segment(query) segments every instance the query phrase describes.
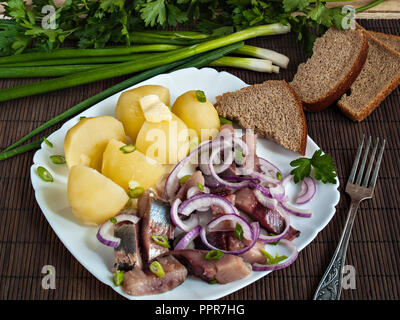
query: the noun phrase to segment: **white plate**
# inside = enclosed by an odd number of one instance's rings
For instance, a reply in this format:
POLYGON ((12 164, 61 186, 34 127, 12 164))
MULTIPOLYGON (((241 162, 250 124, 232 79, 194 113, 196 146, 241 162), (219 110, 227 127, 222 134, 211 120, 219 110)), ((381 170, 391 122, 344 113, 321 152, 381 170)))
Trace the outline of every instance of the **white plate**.
MULTIPOLYGON (((217 299, 242 288, 265 276, 269 272, 253 272, 247 278, 223 285, 212 285, 190 276, 183 284, 172 290, 156 296, 132 297, 125 294, 121 288, 113 285, 110 269, 113 265, 113 250, 99 243, 96 237, 97 228, 85 226, 74 217, 68 203, 67 196, 67 184, 68 170, 66 166, 53 164, 48 157, 53 154, 64 154, 63 145, 65 136, 68 130, 79 121, 80 116, 90 117, 104 115, 114 115, 114 111, 120 92, 88 109, 67 122, 58 130, 47 138, 55 145, 51 149, 44 143, 34 156, 31 168, 31 179, 37 201, 46 218, 56 234, 73 256, 90 272, 98 279, 122 295, 130 299, 174 299, 178 300, 189 299, 217 299), (37 176, 36 169, 40 164, 49 170, 54 178, 54 183, 45 182, 37 176)), ((219 72, 210 68, 197 69, 193 67, 171 73, 157 76, 132 87, 148 84, 162 85, 170 89, 171 97, 171 103, 184 92, 195 89, 203 90, 208 98, 214 103, 217 95, 247 86, 242 80, 226 72, 219 72)), ((339 200, 338 185, 318 183, 316 196, 308 204, 301 207, 312 209, 313 213, 312 218, 291 217, 291 225, 302 232, 294 241, 300 251, 307 246, 328 223, 335 213, 335 207, 339 200)), ((290 161, 300 156, 284 149, 275 143, 264 139, 258 139, 257 154, 269 160, 279 167, 284 175, 291 170, 290 161)), ((310 157, 319 148, 309 136, 307 142, 306 156, 310 157)), ((288 193, 291 200, 299 189, 298 185, 288 187, 288 193)))

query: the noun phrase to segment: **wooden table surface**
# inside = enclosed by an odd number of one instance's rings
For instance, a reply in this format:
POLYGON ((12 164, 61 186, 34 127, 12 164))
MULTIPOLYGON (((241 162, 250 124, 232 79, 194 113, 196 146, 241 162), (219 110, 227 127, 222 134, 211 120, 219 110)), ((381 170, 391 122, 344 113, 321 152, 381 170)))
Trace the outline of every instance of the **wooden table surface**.
MULTIPOLYGON (((355 123, 348 119, 334 106, 318 113, 306 113, 308 134, 322 149, 333 157, 338 168, 341 197, 335 216, 310 244, 300 252, 298 260, 288 268, 277 271, 242 289, 223 298, 241 300, 311 299, 338 243, 350 202, 344 193, 344 188, 361 135, 365 134, 388 139, 374 199, 362 203, 356 218, 347 254, 346 264, 355 268, 355 286, 343 291, 341 299, 400 299, 400 175, 400 115, 398 111, 400 103, 400 89, 398 88, 362 123, 355 123)), ((34 152, 29 152, 11 159, 0 162, 0 299, 40 299, 44 300, 61 299, 122 299, 119 295, 88 272, 70 253, 53 231, 36 202, 29 174, 34 152), (42 268, 47 265, 55 266, 56 289, 42 288, 42 268)), ((115 78, 35 96, 0 103, 0 150, 4 148, 42 123, 81 101, 123 80, 128 76, 115 78)), ((283 70, 278 74, 266 74, 230 68, 225 69, 250 84, 262 82, 269 79, 292 79, 298 64, 306 59, 303 52, 297 44, 295 33, 284 35, 252 39, 247 43, 283 52, 291 58, 288 70, 283 70)), ((400 35, 400 20, 364 20, 359 22, 367 29, 400 35)), ((0 80, 0 89, 34 81, 32 79, 0 80)), ((59 125, 47 130, 46 135, 58 129, 59 125)))
MULTIPOLYGON (((400 19, 400 0, 386 0, 378 5, 364 12, 357 14, 356 17, 358 19, 400 19)), ((333 2, 328 4, 329 7, 332 7, 340 5, 352 5, 357 8, 364 6, 372 2, 371 0, 357 0, 353 1, 349 1, 333 2)))

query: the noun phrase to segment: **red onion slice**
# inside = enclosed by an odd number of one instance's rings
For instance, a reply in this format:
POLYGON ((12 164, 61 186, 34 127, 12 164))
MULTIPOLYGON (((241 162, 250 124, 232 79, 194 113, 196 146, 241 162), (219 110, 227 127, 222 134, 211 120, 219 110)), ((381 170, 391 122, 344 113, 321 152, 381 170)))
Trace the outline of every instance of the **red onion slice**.
POLYGON ((186 249, 189 244, 200 234, 201 226, 198 225, 188 232, 178 243, 175 247, 175 248, 173 249, 178 250, 186 249))
POLYGON ((213 159, 219 151, 220 150, 216 149, 212 153, 210 160, 209 167, 210 172, 212 176, 216 181, 218 183, 221 185, 234 189, 239 189, 248 186, 250 182, 250 180, 246 180, 238 182, 230 182, 223 179, 219 177, 216 173, 213 164, 212 166, 213 160, 213 159))
POLYGON ((165 189, 164 191, 166 200, 173 201, 180 187, 180 183, 179 180, 178 175, 182 168, 187 164, 195 157, 207 150, 214 145, 220 146, 220 141, 216 140, 210 140, 202 143, 186 157, 179 162, 178 163, 171 172, 166 181, 165 185, 165 189))
POLYGON ((264 158, 258 157, 261 171, 272 176, 272 177, 276 177, 277 172, 281 172, 278 167, 277 167, 273 164, 264 158))
POLYGON ((269 197, 264 194, 264 193, 257 189, 256 190, 255 188, 254 193, 257 199, 263 206, 268 208, 272 210, 276 208, 278 204, 278 200, 277 200, 274 198, 269 197))
POLYGON ((170 213, 171 219, 174 225, 178 227, 180 229, 185 232, 189 232, 191 230, 199 224, 199 220, 197 215, 192 215, 189 219, 184 221, 179 217, 178 208, 181 203, 181 201, 178 197, 177 199, 175 199, 171 206, 170 213))
POLYGON ((269 188, 270 194, 271 192, 272 197, 278 200, 282 200, 284 198, 285 194, 285 188, 281 185, 279 184, 275 186, 269 188))
POLYGON ((136 224, 140 219, 140 218, 134 215, 128 214, 121 214, 116 216, 115 215, 116 222, 114 223, 109 220, 102 224, 99 229, 96 236, 97 238, 102 244, 116 248, 119 246, 121 239, 114 236, 114 230, 115 224, 120 223, 118 222, 128 221, 134 224, 136 224))
MULTIPOLYGON (((233 162, 234 160, 234 153, 232 150, 232 144, 228 144, 225 140, 221 145, 220 151, 224 146, 224 158, 222 163, 221 164, 220 153, 216 155, 213 164, 216 173, 218 174, 223 172, 228 169, 233 162)), ((210 158, 210 162, 200 164, 199 167, 203 174, 208 175, 212 174, 211 173, 209 169, 209 163, 211 163, 211 159, 210 158)))
POLYGON ((280 183, 282 186, 286 186, 286 184, 293 180, 294 176, 290 174, 286 175, 280 182, 280 183))
POLYGON ((296 202, 296 204, 304 204, 310 201, 314 196, 316 192, 316 184, 314 179, 310 177, 307 177, 303 179, 301 187, 301 190, 297 197, 296 202))
POLYGON ((279 263, 275 265, 268 265, 256 263, 255 262, 252 266, 252 270, 255 271, 271 271, 278 270, 284 268, 285 268, 290 265, 296 260, 298 256, 298 252, 297 248, 292 242, 285 239, 283 239, 279 242, 289 248, 291 253, 290 253, 289 257, 280 263, 279 263))
POLYGON ((233 213, 234 214, 239 215, 239 212, 235 206, 230 202, 226 199, 217 195, 211 194, 200 194, 186 200, 180 205, 178 210, 181 215, 189 216, 193 212, 201 208, 206 208, 204 207, 210 208, 212 204, 218 206, 223 209, 225 213, 229 214, 233 213))
POLYGON ((300 209, 293 206, 290 203, 286 202, 281 202, 280 205, 282 208, 283 209, 287 212, 297 216, 306 218, 310 218, 312 214, 312 211, 309 209, 300 209))
POLYGON ((280 181, 275 177, 273 177, 267 174, 263 173, 256 172, 252 172, 250 175, 254 178, 255 178, 261 181, 261 182, 273 185, 276 185, 280 183, 280 181))
POLYGON ((201 194, 208 194, 210 193, 210 189, 207 187, 203 186, 203 190, 201 190, 197 187, 199 186, 194 186, 190 188, 187 191, 186 197, 187 199, 191 198, 196 195, 201 194))
POLYGON ((235 226, 237 222, 238 223, 242 226, 243 232, 243 236, 245 239, 252 240, 253 238, 253 232, 251 227, 249 223, 243 218, 241 216, 229 214, 224 214, 214 219, 210 222, 207 225, 207 231, 216 231, 215 228, 218 224, 224 221, 232 221, 235 226))
MULTIPOLYGON (((207 234, 208 224, 206 227, 202 227, 200 232, 200 236, 204 244, 210 249, 219 250, 225 253, 230 254, 238 255, 246 252, 252 248, 256 242, 259 236, 260 231, 260 227, 258 222, 254 222, 250 224, 245 220, 242 218, 244 221, 236 219, 236 218, 240 216, 233 215, 229 215, 236 220, 234 220, 234 222, 241 223, 242 229, 245 224, 249 225, 246 228, 250 227, 251 231, 251 239, 252 241, 249 246, 239 250, 235 251, 231 251, 223 250, 212 245, 208 242, 207 238, 207 234)), ((216 221, 216 224, 217 224, 223 220, 215 221, 221 218, 225 216, 225 215, 222 216, 217 218, 212 221, 212 222, 216 221)))

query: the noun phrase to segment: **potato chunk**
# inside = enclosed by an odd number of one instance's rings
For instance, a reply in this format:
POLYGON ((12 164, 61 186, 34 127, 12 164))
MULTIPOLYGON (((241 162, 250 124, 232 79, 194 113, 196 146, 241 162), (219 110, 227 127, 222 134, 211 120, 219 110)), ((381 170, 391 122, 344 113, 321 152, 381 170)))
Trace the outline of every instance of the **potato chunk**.
POLYGON ((81 165, 77 165, 72 167, 69 173, 67 189, 68 200, 72 210, 77 219, 86 224, 101 224, 117 214, 125 206, 129 199, 124 189, 94 169, 81 165))
POLYGON ((110 116, 100 116, 98 117, 85 118, 81 120, 67 132, 64 143, 64 149, 67 166, 70 168, 76 165, 84 165, 101 171, 102 155, 110 139, 115 139, 126 143, 126 137, 122 123, 116 119, 110 116))
POLYGON ((147 157, 138 150, 136 150, 130 153, 124 153, 119 149, 124 146, 124 143, 111 139, 108 144, 103 155, 102 172, 105 176, 109 178, 119 185, 127 191, 129 190, 129 182, 136 183, 145 189, 152 187, 154 187, 157 182, 165 172, 164 167, 155 160, 147 157))
POLYGON ((178 97, 172 107, 172 112, 176 114, 186 124, 188 128, 195 130, 201 141, 212 139, 216 136, 220 128, 220 122, 218 114, 212 103, 207 98, 205 102, 200 102, 196 94, 196 90, 191 90, 178 97))
POLYGON ((146 121, 143 123, 136 140, 136 145, 137 149, 147 156, 158 161, 160 164, 173 164, 183 159, 189 153, 189 131, 184 122, 172 113, 172 121, 162 121, 158 123, 153 123, 146 121))
POLYGON ((146 119, 141 108, 139 100, 148 95, 157 95, 163 103, 169 106, 170 104, 170 93, 168 89, 159 85, 145 85, 123 92, 119 97, 115 112, 116 118, 122 122, 126 133, 134 142, 142 126, 146 119))

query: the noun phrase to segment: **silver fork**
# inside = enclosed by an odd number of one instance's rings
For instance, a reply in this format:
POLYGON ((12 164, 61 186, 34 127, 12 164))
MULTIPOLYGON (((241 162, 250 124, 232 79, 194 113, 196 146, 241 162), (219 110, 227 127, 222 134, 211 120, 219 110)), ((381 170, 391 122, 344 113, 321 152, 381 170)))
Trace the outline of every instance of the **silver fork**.
POLYGON ((343 268, 345 264, 345 258, 351 232, 357 210, 361 201, 372 198, 386 142, 384 139, 374 167, 374 160, 379 144, 379 137, 376 141, 365 174, 364 173, 365 166, 371 144, 371 135, 369 138, 366 145, 358 173, 356 178, 357 170, 363 147, 365 138, 363 134, 361 143, 359 145, 350 175, 345 190, 351 199, 351 203, 345 224, 344 229, 332 259, 314 295, 314 300, 339 300, 341 292, 342 284, 343 268), (374 170, 370 180, 370 176, 373 166, 374 170))

